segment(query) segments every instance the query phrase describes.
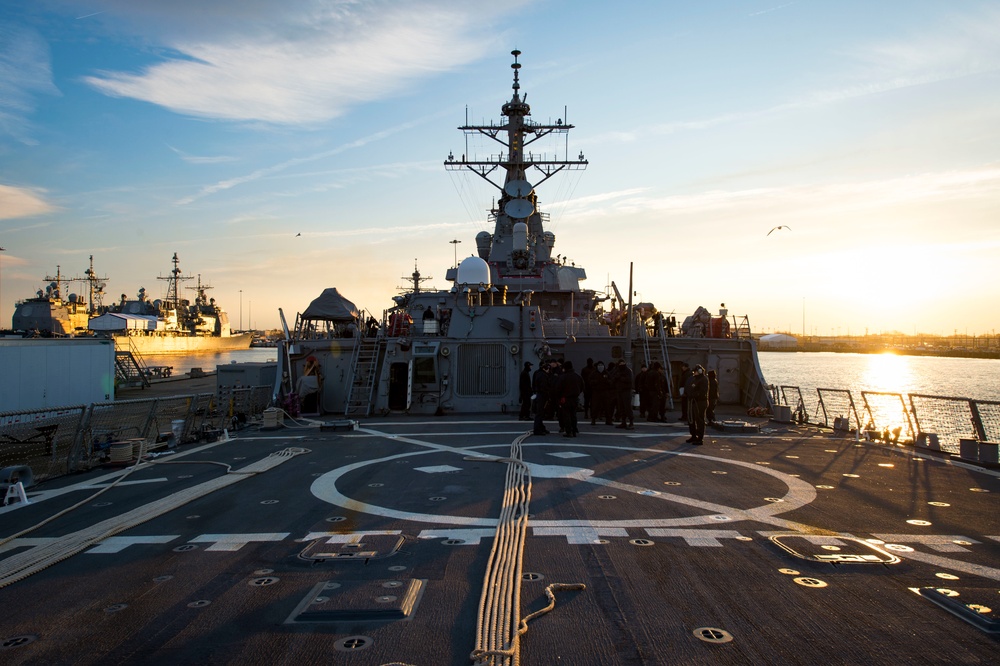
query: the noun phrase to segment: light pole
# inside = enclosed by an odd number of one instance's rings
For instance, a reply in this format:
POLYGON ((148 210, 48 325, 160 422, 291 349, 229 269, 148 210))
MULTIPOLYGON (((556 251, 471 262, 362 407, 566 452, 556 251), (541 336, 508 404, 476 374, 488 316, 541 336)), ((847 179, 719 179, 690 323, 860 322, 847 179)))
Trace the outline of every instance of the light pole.
MULTIPOLYGON (((3 302, 2 297, 2 289, 0 289, 0 321, 2 321, 2 307, 3 302)), ((4 247, 0 247, 0 252, 2 252, 6 251, 4 247)), ((0 285, 2 285, 2 282, 0 282, 0 285)))
POLYGON ((242 334, 243 330, 242 306, 242 289, 239 290, 240 298, 240 331, 242 334))
POLYGON ((250 329, 253 330, 252 311, 252 300, 248 301, 248 324, 250 325, 250 329))
POLYGON ((448 241, 453 245, 454 251, 454 267, 458 268, 457 267, 457 244, 461 243, 461 240, 453 239, 455 240, 448 241))

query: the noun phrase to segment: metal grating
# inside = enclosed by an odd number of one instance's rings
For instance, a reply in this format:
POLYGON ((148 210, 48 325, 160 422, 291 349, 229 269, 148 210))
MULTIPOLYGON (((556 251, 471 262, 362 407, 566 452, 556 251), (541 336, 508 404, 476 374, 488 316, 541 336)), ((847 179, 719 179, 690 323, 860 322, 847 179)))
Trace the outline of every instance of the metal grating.
POLYGON ((511 356, 505 344, 497 343, 471 344, 467 343, 458 345, 457 360, 456 393, 462 396, 502 396, 507 394, 507 364, 511 356))

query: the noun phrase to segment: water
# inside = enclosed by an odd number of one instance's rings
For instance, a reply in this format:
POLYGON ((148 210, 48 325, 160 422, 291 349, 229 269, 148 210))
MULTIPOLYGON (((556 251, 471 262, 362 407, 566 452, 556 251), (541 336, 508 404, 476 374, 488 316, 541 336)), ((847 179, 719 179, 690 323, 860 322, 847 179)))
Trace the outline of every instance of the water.
POLYGON ((278 348, 250 348, 239 350, 208 352, 184 355, 143 355, 142 359, 146 366, 171 366, 173 375, 187 373, 193 368, 199 368, 206 372, 215 372, 218 365, 227 365, 234 362, 239 363, 276 361, 278 352, 278 348))
POLYGON ((1000 359, 984 359, 878 354, 759 352, 759 360, 765 379, 769 384, 800 387, 804 394, 816 395, 815 388, 848 389, 857 397, 862 390, 882 392, 960 397, 982 400, 1000 401, 1000 359))

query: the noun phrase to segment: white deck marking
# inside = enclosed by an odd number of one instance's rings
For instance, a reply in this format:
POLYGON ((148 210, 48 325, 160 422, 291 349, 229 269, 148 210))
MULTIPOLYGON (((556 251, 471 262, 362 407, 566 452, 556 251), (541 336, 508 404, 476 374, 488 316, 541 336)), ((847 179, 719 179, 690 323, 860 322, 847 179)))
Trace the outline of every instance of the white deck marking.
POLYGON ((291 533, 251 533, 247 534, 205 534, 191 539, 188 543, 213 543, 204 550, 208 551, 236 551, 248 544, 256 542, 271 542, 280 541, 289 536, 291 533))
POLYGON ((413 470, 430 474, 435 473, 442 473, 454 471, 461 471, 461 468, 455 467, 448 465, 439 465, 437 466, 417 467, 413 470))
POLYGON ((872 534, 876 538, 891 543, 903 544, 908 543, 917 543, 939 552, 970 552, 966 547, 953 543, 957 541, 966 541, 973 544, 982 543, 968 537, 960 535, 916 535, 894 534, 872 534))
POLYGON ((104 554, 117 553, 132 545, 141 544, 160 544, 167 543, 180 537, 180 535, 165 535, 161 536, 112 536, 102 541, 94 547, 86 551, 87 554, 104 554))
POLYGON ((40 537, 38 538, 18 538, 0 546, 0 553, 20 548, 29 547, 45 546, 59 540, 57 537, 40 537))
POLYGON ((400 530, 386 530, 384 531, 366 531, 344 532, 310 532, 303 538, 298 541, 313 541, 319 539, 326 538, 326 543, 358 543, 366 536, 389 536, 402 534, 400 530))
POLYGON ((721 538, 735 539, 742 536, 737 530, 704 530, 651 528, 645 530, 650 537, 674 537, 683 539, 689 546, 706 547, 722 547, 721 538))
POLYGON ((547 455, 563 459, 570 459, 584 457, 590 457, 589 454, 580 453, 576 452, 556 452, 552 453, 548 453, 547 455))
MULTIPOLYGON (((812 485, 784 473, 751 463, 687 452, 665 452, 661 450, 618 446, 574 443, 574 449, 607 449, 682 456, 742 467, 758 474, 767 474, 785 483, 789 490, 780 503, 768 503, 757 508, 741 509, 701 501, 675 494, 659 492, 650 498, 708 510, 712 514, 675 518, 657 518, 594 521, 588 520, 532 520, 532 527, 593 527, 630 528, 694 526, 717 523, 720 515, 729 520, 747 520, 763 522, 791 530, 812 532, 823 531, 809 526, 774 517, 781 513, 792 511, 816 499, 816 490, 812 485)), ((459 525, 469 527, 496 527, 497 519, 403 511, 361 502, 343 495, 337 487, 338 480, 354 470, 395 460, 441 452, 457 454, 464 457, 472 455, 481 456, 483 449, 509 449, 509 443, 494 444, 460 448, 407 438, 403 440, 429 450, 407 452, 345 465, 316 479, 310 489, 317 498, 354 511, 403 520, 445 525, 459 525)), ((579 480, 638 493, 649 492, 647 488, 618 483, 592 476, 592 470, 562 466, 537 465, 529 463, 534 472, 579 480)), ((565 447, 563 443, 525 443, 524 448, 565 447)), ((379 431, 364 430, 374 437, 388 437, 379 431)))
POLYGON ((629 537, 627 529, 621 528, 593 527, 534 527, 534 521, 529 521, 533 536, 537 537, 548 536, 565 536, 568 544, 594 544, 602 537, 629 537))

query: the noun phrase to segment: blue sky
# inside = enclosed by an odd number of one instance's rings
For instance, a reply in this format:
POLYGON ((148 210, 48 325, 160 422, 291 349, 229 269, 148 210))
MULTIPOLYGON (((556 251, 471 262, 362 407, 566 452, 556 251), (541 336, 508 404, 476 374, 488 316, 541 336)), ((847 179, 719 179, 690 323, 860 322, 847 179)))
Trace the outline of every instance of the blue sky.
POLYGON ((588 270, 587 286, 601 290, 613 279, 624 291, 632 261, 638 296, 680 316, 724 302, 760 331, 790 330, 822 335, 872 332, 993 333, 1000 290, 1000 6, 996 2, 761 0, 694 2, 447 1, 271 0, 0 0, 0 247, 0 327, 9 326, 15 299, 31 296, 60 265, 64 275, 81 276, 93 254, 96 271, 109 277, 107 302, 142 288, 159 297, 175 251, 186 274, 200 275, 238 326, 277 327, 279 306, 290 320, 326 287, 335 286, 360 306, 380 314, 415 263, 440 288, 457 246, 460 258, 471 253, 494 194, 473 176, 459 177, 442 169, 447 152, 483 154, 496 147, 466 143, 457 125, 496 120, 511 91, 510 50, 521 49, 521 85, 538 122, 568 116, 570 155, 584 152, 591 166, 538 188, 559 252, 588 270))

